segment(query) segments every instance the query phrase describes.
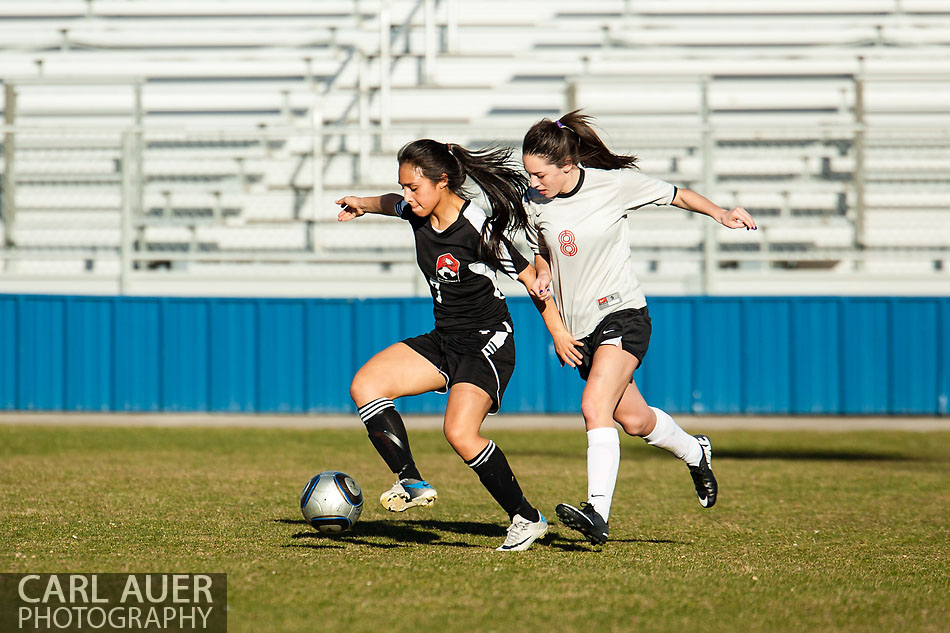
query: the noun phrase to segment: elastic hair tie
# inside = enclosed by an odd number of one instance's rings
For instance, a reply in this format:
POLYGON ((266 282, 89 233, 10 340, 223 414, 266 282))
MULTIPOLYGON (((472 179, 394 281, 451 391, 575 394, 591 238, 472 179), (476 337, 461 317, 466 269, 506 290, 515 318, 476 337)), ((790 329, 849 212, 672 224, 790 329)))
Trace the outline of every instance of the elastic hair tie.
POLYGON ((563 128, 565 127, 561 122, 559 119, 555 121, 555 125, 556 124, 558 128, 563 128))
POLYGON ((459 158, 454 153, 452 148, 452 144, 448 143, 444 143, 449 154, 458 166, 460 171, 464 174, 465 172, 465 168, 462 164, 459 158))

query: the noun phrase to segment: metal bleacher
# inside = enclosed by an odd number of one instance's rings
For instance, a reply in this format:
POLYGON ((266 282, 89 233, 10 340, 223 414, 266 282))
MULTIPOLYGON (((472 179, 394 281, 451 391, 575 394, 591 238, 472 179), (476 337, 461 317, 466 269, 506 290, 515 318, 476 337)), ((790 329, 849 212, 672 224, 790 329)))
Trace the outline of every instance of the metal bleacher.
POLYGON ((706 194, 723 206, 744 205, 762 226, 757 233, 710 230, 708 221, 669 207, 631 213, 631 246, 653 292, 735 292, 736 280, 750 275, 764 292, 814 291, 816 268, 829 290, 880 288, 880 273, 897 274, 893 290, 950 288, 950 93, 950 3, 934 0, 673 1, 341 0, 335 2, 218 0, 37 0, 0 3, 1 102, 8 115, 4 138, 5 207, 0 229, 0 288, 40 287, 145 293, 173 287, 188 292, 383 294, 426 291, 412 270, 412 237, 397 223, 375 217, 338 225, 334 199, 396 190, 395 150, 410 139, 428 136, 474 146, 496 141, 517 147, 527 126, 578 106, 595 116, 613 148, 638 154, 642 171, 706 194))

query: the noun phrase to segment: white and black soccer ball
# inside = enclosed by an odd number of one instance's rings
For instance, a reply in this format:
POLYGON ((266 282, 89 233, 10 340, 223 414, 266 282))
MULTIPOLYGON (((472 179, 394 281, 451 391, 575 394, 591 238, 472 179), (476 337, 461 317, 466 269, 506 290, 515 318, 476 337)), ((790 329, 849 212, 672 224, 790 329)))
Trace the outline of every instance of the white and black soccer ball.
POLYGON ((304 487, 300 500, 302 514, 311 526, 323 533, 333 534, 342 532, 350 528, 360 517, 363 507, 363 497, 360 485, 350 476, 340 471, 324 471, 311 478, 304 487))

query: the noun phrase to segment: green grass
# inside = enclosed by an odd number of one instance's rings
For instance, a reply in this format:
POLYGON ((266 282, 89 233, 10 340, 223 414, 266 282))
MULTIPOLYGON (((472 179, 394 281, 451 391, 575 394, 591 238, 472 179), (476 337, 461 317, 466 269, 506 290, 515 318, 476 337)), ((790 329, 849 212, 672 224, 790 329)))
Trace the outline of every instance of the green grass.
POLYGON ((698 506, 686 468, 668 454, 624 437, 620 479, 613 503, 609 544, 596 550, 554 520, 553 507, 560 501, 581 501, 586 495, 586 439, 582 431, 488 433, 505 451, 528 496, 552 521, 550 534, 525 553, 500 554, 493 550, 503 539, 508 520, 437 431, 416 432, 410 437, 422 472, 441 494, 434 506, 391 516, 374 500, 393 480, 361 430, 302 431, 247 429, 64 428, 0 426, 0 572, 227 572, 230 631, 467 631, 945 631, 950 617, 950 434, 726 432, 713 433, 715 469, 722 489, 718 506, 708 511, 698 506), (320 536, 299 515, 298 494, 309 476, 323 469, 342 469, 357 478, 368 498, 361 520, 350 533, 335 538, 320 536))

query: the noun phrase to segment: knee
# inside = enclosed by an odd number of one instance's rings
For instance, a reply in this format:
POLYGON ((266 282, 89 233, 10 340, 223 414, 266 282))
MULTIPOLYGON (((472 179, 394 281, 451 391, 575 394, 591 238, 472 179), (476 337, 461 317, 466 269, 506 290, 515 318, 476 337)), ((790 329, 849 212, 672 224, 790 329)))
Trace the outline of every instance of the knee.
POLYGON ((612 426, 613 422, 609 412, 604 409, 594 398, 582 398, 581 411, 585 421, 588 430, 603 426, 612 426))
POLYGON ((478 451, 476 447, 478 443, 478 433, 474 433, 464 427, 453 425, 444 425, 443 430, 445 438, 455 451, 464 459, 468 459, 474 456, 478 451))
POLYGON ((631 411, 626 411, 621 414, 618 410, 616 420, 628 435, 642 437, 648 435, 655 427, 656 417, 652 409, 647 406, 631 411))
POLYGON ((357 373, 352 380, 349 391, 351 399, 359 406, 365 402, 365 381, 361 379, 360 373, 357 373))
POLYGON ((370 373, 362 369, 357 372, 352 381, 350 387, 350 395, 352 399, 357 406, 361 406, 377 398, 384 397, 389 397, 381 381, 374 379, 370 373))

